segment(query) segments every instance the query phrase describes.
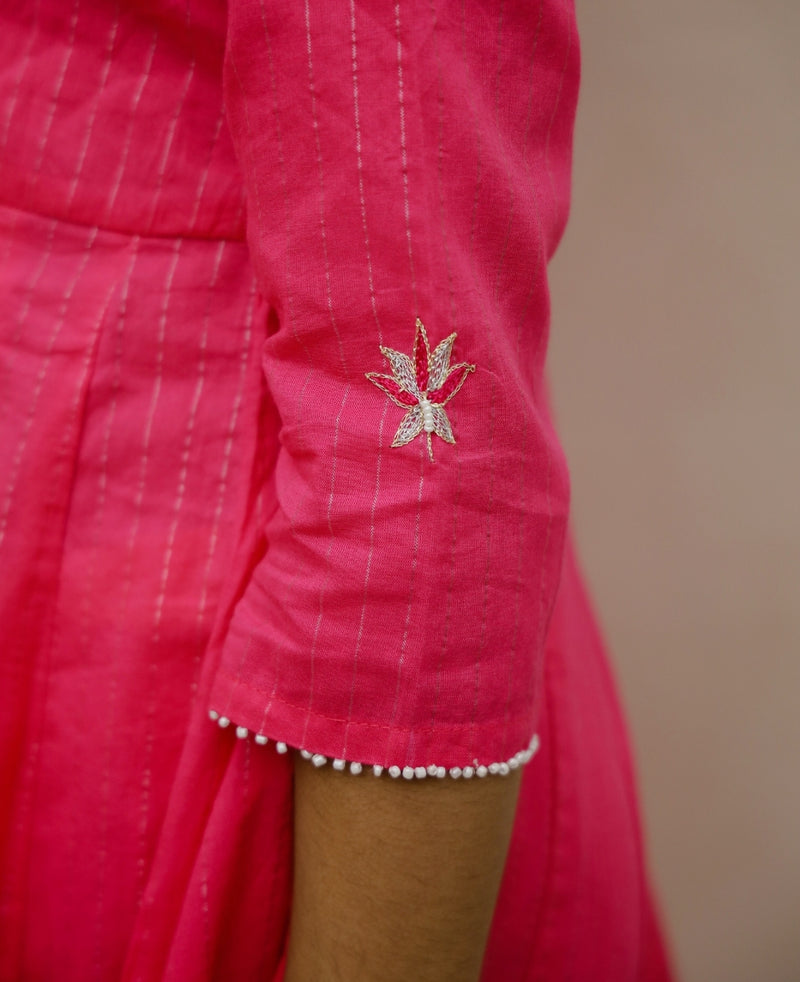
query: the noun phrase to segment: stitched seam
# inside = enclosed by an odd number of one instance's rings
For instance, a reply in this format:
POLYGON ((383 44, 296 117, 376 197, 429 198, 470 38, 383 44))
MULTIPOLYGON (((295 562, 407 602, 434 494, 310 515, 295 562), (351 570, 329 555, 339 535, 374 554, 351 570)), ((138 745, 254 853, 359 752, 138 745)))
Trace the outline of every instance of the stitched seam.
MULTIPOLYGON (((395 730, 407 733, 415 732, 419 733, 434 732, 444 729, 456 731, 468 731, 472 724, 468 721, 462 724, 446 723, 442 722, 435 725, 415 726, 408 726, 390 723, 356 722, 346 717, 337 717, 315 710, 311 713, 316 718, 338 723, 342 723, 369 728, 387 730, 395 730)), ((217 678, 223 678, 236 687, 265 698, 266 694, 260 689, 239 678, 234 677, 223 669, 218 669, 217 678)), ((272 697, 271 704, 278 704, 287 708, 305 713, 308 709, 307 705, 300 705, 289 701, 281 697, 272 697)), ((512 724, 524 723, 528 717, 521 715, 512 719, 512 724)), ((230 698, 226 702, 230 704, 230 698)))
POLYGON ((84 221, 68 216, 46 211, 33 207, 28 203, 23 207, 19 207, 7 201, 0 201, 0 208, 22 215, 29 215, 82 229, 95 229, 99 232, 129 238, 151 239, 157 241, 183 239, 192 241, 245 243, 244 235, 237 237, 206 234, 191 229, 187 231, 177 230, 173 232, 165 232, 151 231, 144 233, 136 229, 114 226, 110 224, 99 224, 93 221, 84 221))

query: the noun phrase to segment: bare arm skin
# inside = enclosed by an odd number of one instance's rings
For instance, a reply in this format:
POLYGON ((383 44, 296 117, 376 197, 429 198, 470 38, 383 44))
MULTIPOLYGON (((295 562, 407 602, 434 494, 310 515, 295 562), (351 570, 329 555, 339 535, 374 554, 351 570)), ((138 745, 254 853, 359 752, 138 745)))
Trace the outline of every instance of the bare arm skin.
POLYGON ((461 780, 432 778, 408 780, 365 774, 357 776, 315 766, 298 757, 295 764, 295 862, 292 922, 285 982, 477 982, 511 835, 522 770, 507 775, 461 780))

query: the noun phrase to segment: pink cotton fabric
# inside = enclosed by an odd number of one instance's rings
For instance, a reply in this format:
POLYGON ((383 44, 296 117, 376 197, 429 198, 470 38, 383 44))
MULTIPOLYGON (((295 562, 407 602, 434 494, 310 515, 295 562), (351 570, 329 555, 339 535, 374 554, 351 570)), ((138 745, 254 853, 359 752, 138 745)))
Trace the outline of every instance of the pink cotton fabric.
POLYGON ((648 878, 627 736, 569 529, 570 472, 550 412, 544 368, 551 319, 545 269, 566 224, 580 48, 570 0, 498 5, 220 2, 94 4, 43 1, 0 14, 0 446, 3 458, 0 486, 0 980, 281 979, 291 910, 292 755, 276 753, 276 741, 339 761, 412 769, 477 767, 514 759, 538 735, 540 750, 524 768, 520 805, 484 966, 483 980, 666 980, 671 978, 648 878), (419 317, 431 350, 453 335, 449 366, 468 365, 445 406, 450 426, 391 445, 405 413, 420 404, 413 385, 377 387, 367 373, 403 379, 402 354, 417 355, 419 401, 425 383, 419 317))
POLYGON ((560 574, 570 487, 564 455, 549 419, 541 381, 549 322, 545 267, 565 220, 578 59, 571 10, 563 4, 544 5, 535 17, 525 4, 497 16, 446 5, 434 11, 321 8, 307 25, 304 10, 242 4, 230 7, 225 74, 226 107, 248 197, 248 235, 255 271, 275 318, 262 354, 266 382, 281 418, 281 449, 274 468, 273 512, 248 527, 251 570, 225 639, 212 692, 213 708, 250 729, 330 757, 404 767, 461 766, 505 760, 528 746, 535 729, 543 644, 560 574), (388 370, 380 346, 412 354, 419 315, 434 345, 455 331, 452 362, 477 366, 449 404, 456 443, 436 438, 432 462, 423 437, 398 449, 389 446, 404 412, 365 379, 365 372, 388 370))

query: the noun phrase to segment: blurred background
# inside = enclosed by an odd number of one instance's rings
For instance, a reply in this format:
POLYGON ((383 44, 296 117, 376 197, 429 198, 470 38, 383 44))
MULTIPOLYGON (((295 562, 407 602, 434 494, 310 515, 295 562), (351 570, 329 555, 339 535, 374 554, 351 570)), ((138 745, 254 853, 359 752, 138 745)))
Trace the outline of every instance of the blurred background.
POLYGON ((798 982, 800 978, 800 335, 800 5, 792 0, 679 0, 653 5, 634 0, 577 0, 583 68, 575 147, 572 211, 567 234, 551 266, 553 312, 550 367, 556 415, 572 472, 574 528, 627 707, 635 744, 653 873, 683 982, 798 982))

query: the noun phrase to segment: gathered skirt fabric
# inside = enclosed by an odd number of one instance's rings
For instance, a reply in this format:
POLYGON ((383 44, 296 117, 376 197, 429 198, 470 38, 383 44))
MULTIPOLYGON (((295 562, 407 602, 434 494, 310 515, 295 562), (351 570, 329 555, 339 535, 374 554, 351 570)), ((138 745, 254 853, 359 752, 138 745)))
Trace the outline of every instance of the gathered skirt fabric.
MULTIPOLYGON (((4 788, 0 979, 69 980, 279 978, 291 903, 292 761, 209 723, 200 689, 204 654, 248 491, 246 434, 262 411, 252 286, 243 245, 200 242, 174 245, 117 236, 57 222, 2 209, 2 248, 14 258, 2 264, 4 413, 0 424, 7 485, 3 542, 2 607, 4 788), (53 254, 35 299, 19 288, 35 274, 49 240, 53 254), (23 311, 26 317, 25 343, 12 337, 23 311), (167 281, 171 284, 168 321, 161 322, 167 281)), ((629 746, 605 651, 570 538, 547 642, 539 751, 525 769, 514 832, 486 958, 484 982, 579 980, 668 980, 647 874, 629 746)))

